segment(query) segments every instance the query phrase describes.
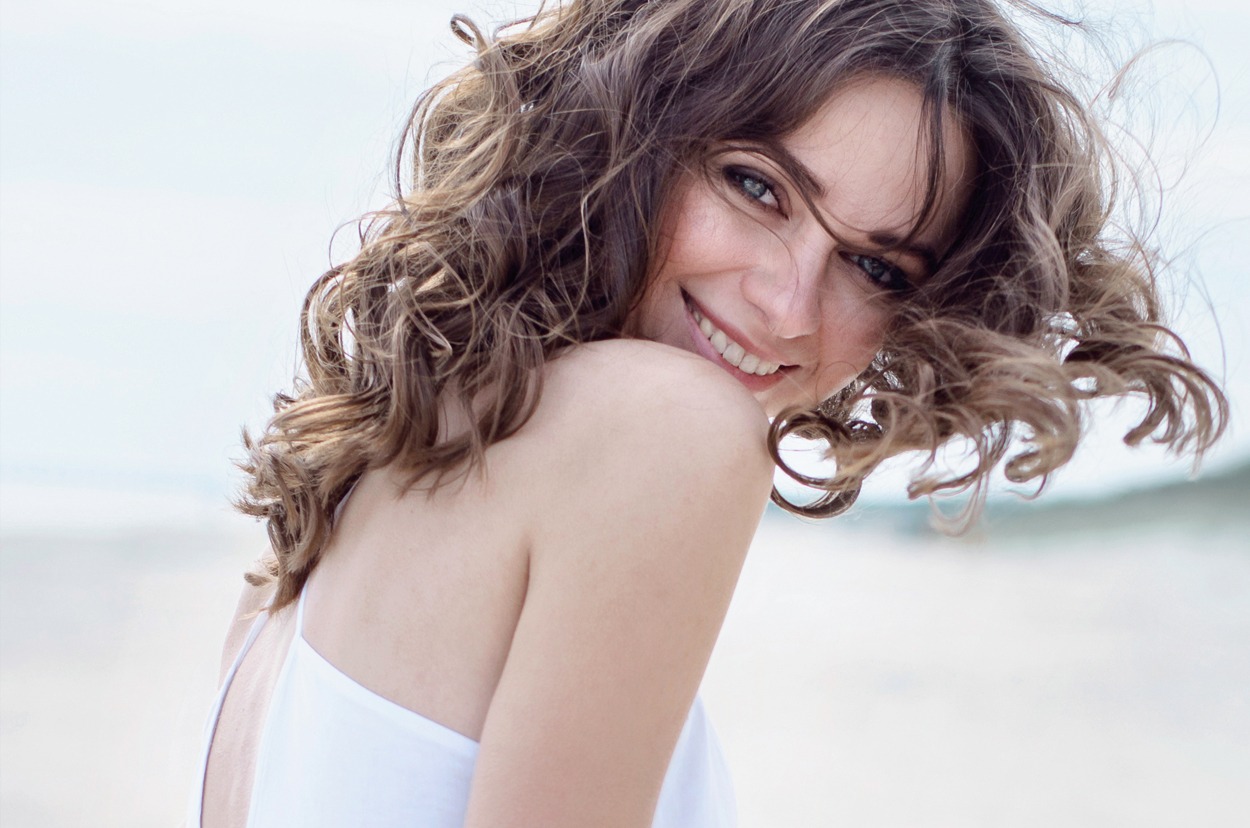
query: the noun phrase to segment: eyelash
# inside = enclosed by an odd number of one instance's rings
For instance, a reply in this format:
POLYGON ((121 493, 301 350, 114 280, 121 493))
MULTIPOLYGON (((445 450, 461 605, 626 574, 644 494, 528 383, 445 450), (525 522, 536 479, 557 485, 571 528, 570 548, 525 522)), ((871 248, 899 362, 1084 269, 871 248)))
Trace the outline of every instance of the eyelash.
MULTIPOLYGON (((782 199, 779 188, 767 177, 753 169, 737 166, 727 166, 724 171, 725 178, 745 198, 762 207, 782 212, 782 199), (764 199, 770 195, 776 204, 767 204, 764 199), (758 184, 759 188, 747 188, 750 182, 758 184)), ((846 259, 857 268, 872 285, 893 293, 905 293, 912 288, 908 275, 899 267, 882 258, 858 254, 847 254, 846 259)))
POLYGON ((724 169, 724 174, 729 183, 747 199, 761 206, 771 209, 781 210, 782 199, 778 188, 769 178, 754 170, 747 168, 735 166, 729 166, 724 169), (751 192, 747 186, 748 181, 760 184, 764 192, 751 192), (768 204, 763 200, 768 196, 772 196, 775 204, 768 204))
POLYGON ((887 291, 895 293, 904 293, 910 290, 912 286, 908 275, 899 267, 881 258, 856 254, 848 254, 846 258, 861 271, 872 284, 887 291))

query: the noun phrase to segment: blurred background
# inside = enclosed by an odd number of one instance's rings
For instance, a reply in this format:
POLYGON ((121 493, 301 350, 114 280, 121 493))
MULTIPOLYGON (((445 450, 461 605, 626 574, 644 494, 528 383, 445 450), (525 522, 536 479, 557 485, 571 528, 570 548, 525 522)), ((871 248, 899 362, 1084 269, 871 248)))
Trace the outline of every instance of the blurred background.
MULTIPOLYGON (((176 4, 137 0, 2 0, 0 23, 0 818, 4 826, 169 826, 179 821, 216 676, 218 647, 246 566, 265 548, 263 528, 229 512, 241 426, 262 424, 270 395, 294 374, 297 307, 309 283, 352 244, 351 220, 384 201, 396 131, 416 93, 469 56, 446 26, 454 11, 497 22, 537 5, 497 0, 189 0, 176 4)), ((1250 228, 1250 65, 1244 58, 1250 8, 1234 0, 1089 1, 1079 12, 1111 35, 1102 58, 1121 61, 1151 41, 1110 110, 1150 151, 1168 198, 1156 238, 1175 263, 1167 300, 1198 361, 1224 380, 1234 406, 1231 432, 1201 469, 1148 448, 1131 452, 1118 441, 1134 405, 1105 406, 1083 452, 1036 501, 997 487, 984 522, 960 540, 930 530, 927 507, 905 502, 901 469, 882 474, 850 516, 820 526, 769 513, 750 557, 703 690, 734 770, 744 826, 1250 825, 1250 288, 1244 241, 1250 228)))

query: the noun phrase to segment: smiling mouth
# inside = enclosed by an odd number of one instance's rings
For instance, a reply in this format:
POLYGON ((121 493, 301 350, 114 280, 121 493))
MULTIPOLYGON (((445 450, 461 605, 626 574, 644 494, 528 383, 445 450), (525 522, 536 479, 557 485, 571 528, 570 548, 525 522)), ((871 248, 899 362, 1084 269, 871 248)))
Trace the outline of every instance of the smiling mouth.
POLYGON ((777 373, 783 366, 779 363, 767 361, 748 351, 718 328, 708 319, 688 299, 687 306, 699 329, 713 349, 729 364, 743 373, 763 377, 770 376, 777 373))

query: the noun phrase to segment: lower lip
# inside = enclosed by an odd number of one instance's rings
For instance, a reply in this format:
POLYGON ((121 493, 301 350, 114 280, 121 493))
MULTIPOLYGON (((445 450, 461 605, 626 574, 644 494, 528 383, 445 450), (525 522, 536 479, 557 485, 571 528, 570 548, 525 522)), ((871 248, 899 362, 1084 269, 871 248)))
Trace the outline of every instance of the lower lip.
POLYGON ((686 318, 695 349, 701 355, 718 365, 751 391, 764 391, 770 389, 780 382, 786 369, 784 367, 768 375, 749 374, 732 365, 716 352, 707 338, 700 329, 697 321, 692 314, 690 304, 685 304, 686 318))

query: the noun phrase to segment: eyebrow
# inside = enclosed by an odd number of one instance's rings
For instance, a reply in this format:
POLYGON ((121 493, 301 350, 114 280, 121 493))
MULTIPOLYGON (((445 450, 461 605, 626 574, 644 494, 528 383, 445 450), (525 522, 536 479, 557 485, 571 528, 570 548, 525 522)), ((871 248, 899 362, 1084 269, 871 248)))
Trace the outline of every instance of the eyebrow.
POLYGON ((885 249, 898 251, 918 257, 923 261, 929 272, 936 270, 938 265, 938 257, 935 249, 931 246, 926 244, 908 243, 904 244, 902 237, 889 233, 871 233, 868 238, 872 243, 885 249))
MULTIPOLYGON (((810 169, 786 148, 778 143, 767 148, 770 152, 777 156, 774 160, 778 162, 797 185, 815 199, 824 199, 828 193, 827 189, 810 169)), ((883 249, 912 255, 921 259, 930 273, 938 268, 938 256, 936 250, 932 245, 912 242, 904 243, 904 237, 887 231, 868 233, 868 238, 871 243, 883 249)))
POLYGON ((827 196, 828 191, 812 171, 779 142, 766 147, 769 153, 778 157, 774 158, 798 186, 816 198, 822 199, 827 196))

